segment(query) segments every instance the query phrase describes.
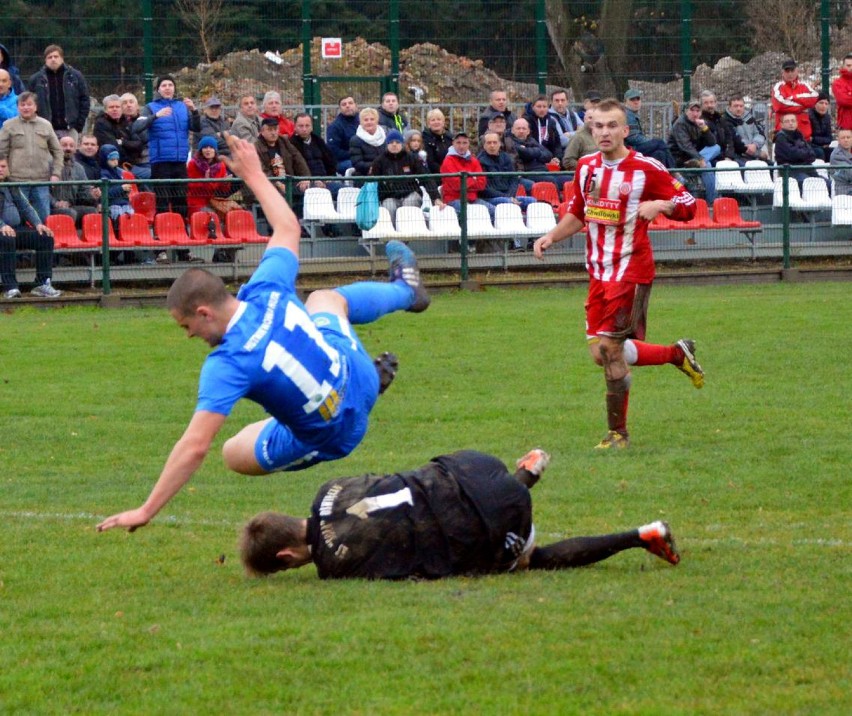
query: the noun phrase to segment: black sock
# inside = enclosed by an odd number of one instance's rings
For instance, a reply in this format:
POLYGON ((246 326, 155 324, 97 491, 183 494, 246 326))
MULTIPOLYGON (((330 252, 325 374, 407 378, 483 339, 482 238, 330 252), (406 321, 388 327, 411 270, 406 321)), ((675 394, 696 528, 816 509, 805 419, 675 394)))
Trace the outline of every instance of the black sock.
POLYGON ((636 529, 628 532, 598 536, 572 538, 534 549, 531 555, 529 568, 549 570, 565 569, 583 566, 604 560, 623 550, 645 546, 636 529))

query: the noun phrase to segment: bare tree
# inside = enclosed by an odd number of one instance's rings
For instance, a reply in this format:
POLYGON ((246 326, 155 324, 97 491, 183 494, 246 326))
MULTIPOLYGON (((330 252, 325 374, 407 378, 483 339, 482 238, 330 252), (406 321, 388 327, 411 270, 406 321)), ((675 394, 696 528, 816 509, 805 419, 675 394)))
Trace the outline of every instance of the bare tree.
POLYGON ((820 34, 818 22, 819 3, 812 0, 746 0, 745 9, 748 25, 754 33, 753 45, 764 51, 774 50, 783 52, 795 59, 805 59, 818 53, 820 34))
POLYGON ((179 16, 184 23, 198 33, 204 55, 207 63, 211 63, 221 42, 218 31, 218 27, 224 0, 176 0, 176 6, 179 16))
POLYGON ((600 7, 600 17, 596 19, 585 16, 573 17, 569 10, 572 4, 557 0, 546 0, 546 23, 551 40, 558 57, 576 97, 580 97, 587 89, 597 89, 605 95, 620 96, 626 88, 625 74, 630 27, 633 11, 633 0, 603 0, 600 7))

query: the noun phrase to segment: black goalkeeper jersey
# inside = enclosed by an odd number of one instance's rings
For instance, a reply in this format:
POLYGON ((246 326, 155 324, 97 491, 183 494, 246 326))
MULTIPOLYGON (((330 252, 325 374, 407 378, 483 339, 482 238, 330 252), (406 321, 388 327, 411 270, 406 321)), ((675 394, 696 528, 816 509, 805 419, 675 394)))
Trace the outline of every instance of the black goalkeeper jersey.
POLYGON ((308 539, 320 578, 346 578, 397 579, 410 577, 437 578, 452 575, 508 571, 532 538, 531 498, 527 488, 515 479, 499 459, 471 450, 435 457, 427 466, 409 472, 381 476, 369 475, 329 481, 319 489, 308 523, 308 539))

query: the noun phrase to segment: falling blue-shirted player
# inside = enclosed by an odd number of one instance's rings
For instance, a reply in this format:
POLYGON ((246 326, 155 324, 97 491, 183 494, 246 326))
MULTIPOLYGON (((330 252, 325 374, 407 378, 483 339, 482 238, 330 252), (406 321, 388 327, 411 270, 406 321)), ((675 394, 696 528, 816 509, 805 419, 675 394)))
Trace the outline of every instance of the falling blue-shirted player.
POLYGON ((258 268, 236 297, 229 294, 220 278, 202 269, 190 268, 175 281, 168 294, 168 310, 189 337, 199 337, 213 347, 202 368, 196 410, 187 428, 173 448, 150 495, 140 507, 108 517, 98 525, 99 532, 120 526, 133 530, 148 523, 199 469, 214 439, 238 399, 245 397, 263 406, 271 417, 245 427, 223 445, 225 465, 240 474, 257 475, 279 470, 300 470, 318 462, 343 458, 359 444, 367 429, 369 412, 393 375, 396 359, 387 353, 374 365, 350 325, 368 323, 388 313, 403 310, 418 312, 427 309, 430 299, 420 279, 414 254, 401 242, 389 241, 386 250, 390 265, 390 283, 364 282, 312 293, 303 305, 295 292, 301 225, 282 196, 264 174, 254 145, 230 136, 230 168, 240 176, 258 199, 274 231, 258 268))

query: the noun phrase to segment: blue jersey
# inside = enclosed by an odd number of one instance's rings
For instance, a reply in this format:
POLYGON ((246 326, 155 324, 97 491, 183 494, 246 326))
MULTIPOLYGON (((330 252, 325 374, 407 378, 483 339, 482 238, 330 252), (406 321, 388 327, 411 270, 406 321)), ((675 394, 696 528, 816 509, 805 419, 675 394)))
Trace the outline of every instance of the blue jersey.
MULTIPOLYGON (((298 258, 285 248, 267 249, 251 280, 242 287, 237 296, 240 304, 219 346, 209 354, 202 368, 196 409, 228 415, 239 398, 245 397, 263 406, 269 414, 303 440, 319 439, 320 435, 343 420, 341 406, 351 365, 347 342, 326 338, 312 320, 295 292, 295 282, 298 271, 298 258)), ((357 347, 354 337, 350 342, 353 349, 357 347)))

